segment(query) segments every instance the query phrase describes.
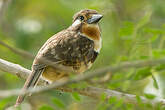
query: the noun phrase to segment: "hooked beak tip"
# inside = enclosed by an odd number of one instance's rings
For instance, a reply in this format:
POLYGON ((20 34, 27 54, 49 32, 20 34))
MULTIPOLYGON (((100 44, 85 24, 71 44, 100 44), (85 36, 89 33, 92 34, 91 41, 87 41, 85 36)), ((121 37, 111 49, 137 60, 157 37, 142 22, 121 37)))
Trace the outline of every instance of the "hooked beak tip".
POLYGON ((100 14, 96 15, 100 18, 102 18, 104 16, 100 14))

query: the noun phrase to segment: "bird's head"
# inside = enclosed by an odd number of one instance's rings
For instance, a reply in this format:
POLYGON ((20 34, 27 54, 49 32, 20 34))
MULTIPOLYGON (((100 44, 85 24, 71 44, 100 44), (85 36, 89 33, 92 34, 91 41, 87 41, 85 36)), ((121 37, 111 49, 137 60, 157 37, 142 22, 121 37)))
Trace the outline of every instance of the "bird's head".
POLYGON ((84 9, 86 10, 82 10, 74 15, 73 20, 73 25, 76 21, 78 25, 78 21, 80 23, 86 24, 90 24, 88 25, 93 24, 97 24, 103 16, 104 15, 99 14, 96 10, 94 10, 84 9))
POLYGON ((98 24, 101 19, 102 19, 103 15, 99 14, 96 10, 84 9, 86 10, 82 10, 77 13, 73 16, 73 22, 72 27, 78 27, 81 33, 82 34, 93 40, 96 40, 100 38, 100 31, 99 26, 98 24))

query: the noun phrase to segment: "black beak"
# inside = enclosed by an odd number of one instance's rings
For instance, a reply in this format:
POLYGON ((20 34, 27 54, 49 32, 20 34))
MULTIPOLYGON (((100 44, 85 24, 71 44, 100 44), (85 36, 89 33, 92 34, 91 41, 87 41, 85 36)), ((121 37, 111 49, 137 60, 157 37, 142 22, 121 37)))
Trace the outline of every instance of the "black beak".
POLYGON ((90 24, 99 22, 99 19, 100 21, 103 16, 104 15, 99 14, 94 14, 91 18, 87 20, 87 23, 90 24))

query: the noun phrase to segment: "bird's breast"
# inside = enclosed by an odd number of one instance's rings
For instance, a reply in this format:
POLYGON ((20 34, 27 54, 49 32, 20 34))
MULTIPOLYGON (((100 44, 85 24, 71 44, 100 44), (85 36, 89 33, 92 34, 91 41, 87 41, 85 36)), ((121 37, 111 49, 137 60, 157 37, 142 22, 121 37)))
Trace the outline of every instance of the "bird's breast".
POLYGON ((90 68, 96 57, 95 51, 94 48, 94 42, 91 40, 83 36, 79 35, 76 36, 78 37, 73 37, 66 39, 66 40, 64 44, 67 44, 68 45, 66 49, 66 51, 63 51, 62 55, 59 56, 65 56, 62 58, 66 60, 65 61, 61 63, 64 65, 73 67, 74 71, 78 73, 81 73, 90 68))
POLYGON ((94 47, 95 51, 100 52, 100 50, 102 46, 102 42, 100 30, 98 25, 94 24, 95 25, 89 24, 91 25, 84 24, 83 26, 82 24, 81 33, 82 35, 88 38, 94 42, 94 47))

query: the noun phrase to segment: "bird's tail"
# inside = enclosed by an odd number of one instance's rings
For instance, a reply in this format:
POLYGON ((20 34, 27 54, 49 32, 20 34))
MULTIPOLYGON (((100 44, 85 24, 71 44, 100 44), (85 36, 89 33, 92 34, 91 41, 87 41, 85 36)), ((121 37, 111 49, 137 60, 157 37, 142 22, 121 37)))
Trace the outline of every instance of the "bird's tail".
MULTIPOLYGON (((32 72, 27 79, 25 83, 23 89, 22 87, 22 91, 28 90, 27 89, 35 86, 36 84, 37 86, 37 83, 44 69, 44 68, 37 69, 37 68, 33 70, 32 71, 32 72)), ((26 95, 19 95, 16 101, 15 107, 16 107, 22 103, 26 95)))

